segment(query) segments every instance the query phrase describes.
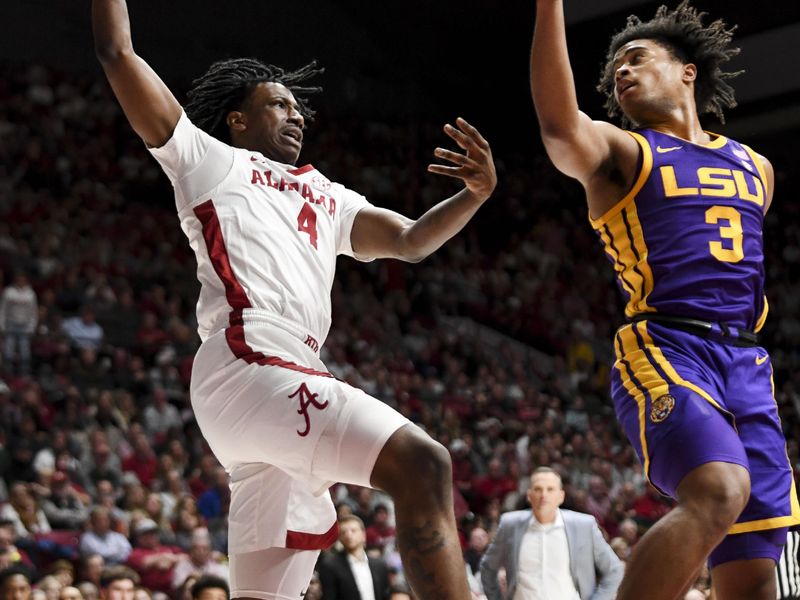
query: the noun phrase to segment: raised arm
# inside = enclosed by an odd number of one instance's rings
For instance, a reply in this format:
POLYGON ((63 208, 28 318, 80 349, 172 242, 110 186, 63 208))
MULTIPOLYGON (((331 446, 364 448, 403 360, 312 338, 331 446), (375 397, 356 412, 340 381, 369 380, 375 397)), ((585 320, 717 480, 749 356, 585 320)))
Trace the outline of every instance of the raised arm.
POLYGON ((564 173, 581 181, 588 190, 592 178, 606 166, 611 159, 617 145, 621 144, 636 153, 636 146, 631 137, 609 123, 593 121, 579 109, 572 71, 568 54, 562 0, 537 0, 535 28, 531 54, 531 89, 543 141, 549 156, 557 168, 564 173))
POLYGON ((169 140, 180 117, 182 107, 164 83, 145 61, 135 54, 132 44, 129 19, 125 0, 92 0, 92 23, 96 54, 115 94, 125 114, 136 133, 151 147, 159 147, 169 140))
POLYGON ((352 249, 360 256, 366 258, 395 258, 411 262, 418 262, 431 254, 462 229, 492 193, 497 181, 494 163, 489 145, 477 130, 462 119, 457 119, 458 128, 446 124, 445 131, 466 153, 462 154, 438 147, 434 154, 439 158, 451 162, 454 166, 432 164, 427 168, 431 172, 463 180, 465 188, 453 196, 435 205, 415 221, 389 210, 375 207, 365 208, 358 213, 354 222, 351 234, 352 249))

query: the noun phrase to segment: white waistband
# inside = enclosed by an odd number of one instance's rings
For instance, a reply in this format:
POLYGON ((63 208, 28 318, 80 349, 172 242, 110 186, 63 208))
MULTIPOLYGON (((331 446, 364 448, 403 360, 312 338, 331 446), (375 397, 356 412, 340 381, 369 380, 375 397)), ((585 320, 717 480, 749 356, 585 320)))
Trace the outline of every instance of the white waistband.
POLYGON ((245 324, 265 324, 277 327, 291 334, 309 347, 316 353, 318 353, 320 344, 319 340, 306 328, 291 320, 267 310, 254 308, 246 308, 242 310, 242 322, 245 324))

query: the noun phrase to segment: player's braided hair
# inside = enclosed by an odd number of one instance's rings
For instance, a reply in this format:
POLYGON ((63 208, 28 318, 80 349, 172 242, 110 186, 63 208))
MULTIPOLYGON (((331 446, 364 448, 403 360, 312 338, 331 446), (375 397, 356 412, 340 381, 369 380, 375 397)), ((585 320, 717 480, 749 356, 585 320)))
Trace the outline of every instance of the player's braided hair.
POLYGON ((325 71, 314 61, 294 71, 288 71, 252 58, 242 58, 219 61, 211 65, 205 74, 193 81, 192 87, 187 94, 188 102, 184 108, 187 115, 194 124, 208 133, 225 142, 231 141, 225 118, 230 111, 238 110, 246 100, 250 93, 259 83, 266 82, 280 83, 287 87, 295 97, 300 112, 306 120, 312 118, 315 112, 309 107, 306 96, 321 91, 321 87, 303 86, 299 84, 325 71))
POLYGON ((629 16, 625 28, 612 37, 606 57, 606 62, 597 89, 606 95, 605 106, 611 118, 622 114, 623 126, 629 126, 630 122, 624 115, 614 95, 615 75, 613 66, 615 54, 624 45, 633 40, 640 39, 654 40, 669 50, 675 58, 685 64, 692 63, 697 66, 697 78, 695 82, 695 98, 698 114, 712 112, 724 123, 723 109, 736 107, 733 88, 725 81, 743 72, 723 72, 721 66, 739 53, 739 48, 730 46, 735 27, 727 29, 725 23, 720 19, 705 27, 702 22, 707 13, 701 12, 689 5, 689 0, 683 0, 674 11, 669 12, 666 6, 660 6, 652 20, 644 22, 634 15, 629 16))

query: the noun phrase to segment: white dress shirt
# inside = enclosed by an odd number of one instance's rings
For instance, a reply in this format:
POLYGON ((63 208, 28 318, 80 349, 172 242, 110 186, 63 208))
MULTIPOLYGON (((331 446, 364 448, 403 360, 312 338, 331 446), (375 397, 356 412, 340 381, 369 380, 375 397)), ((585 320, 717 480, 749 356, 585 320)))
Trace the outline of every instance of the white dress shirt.
POLYGON ((569 570, 569 550, 563 518, 559 510, 554 523, 542 524, 532 515, 529 527, 522 537, 520 550, 517 587, 512 600, 581 600, 569 570))
POLYGON ((371 572, 369 568, 368 559, 366 553, 362 550, 358 556, 351 553, 347 552, 347 559, 351 569, 362 600, 375 600, 374 588, 372 576, 371 572))

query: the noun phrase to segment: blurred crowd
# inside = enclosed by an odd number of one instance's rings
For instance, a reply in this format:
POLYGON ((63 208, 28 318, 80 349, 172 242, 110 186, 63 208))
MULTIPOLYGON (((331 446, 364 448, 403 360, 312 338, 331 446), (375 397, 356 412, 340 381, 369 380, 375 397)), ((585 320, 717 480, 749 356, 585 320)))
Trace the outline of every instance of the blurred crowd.
MULTIPOLYGON (((226 474, 210 453, 193 419, 187 387, 197 340, 194 306, 198 291, 193 254, 180 230, 168 183, 126 123, 104 82, 42 67, 0 66, 0 323, 3 338, 0 371, 0 569, 21 564, 48 600, 56 600, 64 587, 77 587, 84 600, 96 598, 103 565, 127 564, 140 574, 142 588, 180 600, 201 573, 228 577, 225 556, 229 493, 226 474)), ((400 410, 448 448, 453 458, 456 508, 469 572, 474 573, 502 512, 524 507, 529 474, 536 466, 549 465, 561 472, 567 493, 565 507, 593 514, 623 560, 642 533, 672 507, 647 484, 635 455, 616 424, 608 395, 611 335, 623 316, 611 270, 586 220, 580 188, 554 172, 545 157, 496 153, 500 182, 495 195, 465 231, 433 257, 415 266, 388 260, 365 264, 343 258, 333 288, 333 329, 320 355, 332 373, 400 410)), ((398 119, 395 123, 366 122, 320 109, 317 120, 306 135, 306 161, 375 202, 413 217, 454 190, 450 181, 433 178, 424 171, 432 148, 441 143, 438 126, 398 119)), ((766 225, 767 289, 772 310, 763 342, 772 352, 777 397, 793 466, 799 469, 800 409, 800 289, 800 207, 785 200, 795 189, 780 170, 776 198, 766 225)), ((402 566, 395 548, 392 501, 380 492, 338 484, 331 490, 341 516, 353 513, 365 523, 365 548, 385 559, 396 584, 402 584, 402 566)))

